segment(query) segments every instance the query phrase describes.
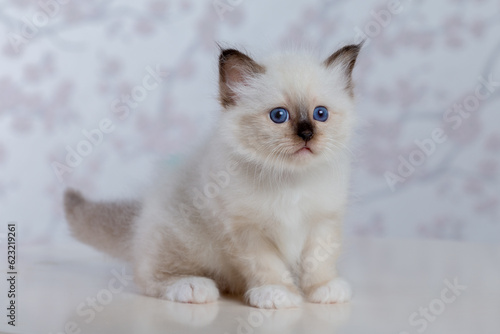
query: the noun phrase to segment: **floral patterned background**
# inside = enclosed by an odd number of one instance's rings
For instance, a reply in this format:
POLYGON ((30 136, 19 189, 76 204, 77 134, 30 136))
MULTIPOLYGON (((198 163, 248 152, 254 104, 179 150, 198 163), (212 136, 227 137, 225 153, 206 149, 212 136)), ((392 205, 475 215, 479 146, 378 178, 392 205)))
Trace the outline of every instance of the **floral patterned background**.
POLYGON ((62 192, 67 185, 78 188, 94 198, 128 197, 147 185, 154 162, 160 160, 168 166, 175 166, 186 151, 210 126, 218 109, 216 98, 218 42, 223 45, 243 47, 256 57, 284 47, 303 45, 312 48, 323 58, 343 44, 367 40, 355 72, 357 86, 359 121, 353 153, 355 157, 351 205, 345 228, 348 235, 449 239, 488 242, 500 242, 500 0, 349 1, 345 0, 313 1, 214 0, 202 1, 5 0, 0 2, 0 186, 0 215, 2 223, 17 222, 21 240, 39 243, 68 237, 61 207, 62 192), (72 153, 79 150, 86 155, 79 158, 72 153))

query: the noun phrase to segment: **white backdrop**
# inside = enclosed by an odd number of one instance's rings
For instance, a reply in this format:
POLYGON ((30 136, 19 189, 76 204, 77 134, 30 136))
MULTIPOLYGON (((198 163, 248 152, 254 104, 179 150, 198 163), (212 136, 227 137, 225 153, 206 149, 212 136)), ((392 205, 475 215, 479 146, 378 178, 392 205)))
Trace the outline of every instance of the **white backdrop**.
POLYGON ((360 126, 357 132, 351 205, 345 228, 348 234, 391 237, 440 238, 497 243, 500 239, 500 198, 499 194, 500 118, 500 4, 499 0, 399 1, 273 1, 253 0, 180 1, 12 0, 0 2, 0 224, 17 221, 21 241, 41 243, 67 235, 61 208, 61 195, 66 186, 76 187, 93 198, 124 197, 135 194, 147 183, 153 162, 160 160, 167 166, 175 166, 189 147, 208 129, 217 110, 217 41, 225 45, 243 47, 256 57, 290 45, 307 45, 324 58, 342 44, 368 39, 355 71, 360 126), (83 147, 84 133, 100 127, 108 132, 91 146, 83 147), (65 160, 69 151, 79 148, 90 153, 69 167, 65 160), (54 161, 68 166, 57 175, 53 168, 54 161))

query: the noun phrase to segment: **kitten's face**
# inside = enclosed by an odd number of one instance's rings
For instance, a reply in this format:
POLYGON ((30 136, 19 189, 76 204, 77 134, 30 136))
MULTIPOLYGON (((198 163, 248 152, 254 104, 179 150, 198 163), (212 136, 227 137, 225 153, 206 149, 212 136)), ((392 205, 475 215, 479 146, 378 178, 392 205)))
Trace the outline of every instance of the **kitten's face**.
POLYGON ((353 100, 350 74, 359 48, 355 49, 355 55, 334 54, 323 64, 306 55, 285 55, 273 58, 260 65, 245 56, 235 55, 242 58, 233 63, 229 63, 226 75, 229 82, 226 88, 221 82, 221 101, 226 110, 223 116, 223 124, 224 134, 236 150, 248 159, 275 168, 296 168, 305 167, 313 163, 333 159, 335 154, 345 149, 353 120, 353 100))

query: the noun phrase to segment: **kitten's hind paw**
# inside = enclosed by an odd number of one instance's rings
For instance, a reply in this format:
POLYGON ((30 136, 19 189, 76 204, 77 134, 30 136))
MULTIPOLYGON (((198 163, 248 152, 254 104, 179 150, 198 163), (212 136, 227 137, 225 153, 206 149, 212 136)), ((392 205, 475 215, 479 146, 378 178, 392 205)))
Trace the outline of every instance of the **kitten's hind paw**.
POLYGON ((275 285, 266 285, 264 286, 258 287, 250 289, 246 294, 246 297, 250 305, 260 308, 274 309, 287 308, 292 308, 297 307, 301 304, 302 300, 301 296, 290 291, 285 286, 275 285))
POLYGON ((219 291, 214 281, 208 278, 191 276, 193 277, 186 277, 180 278, 167 286, 163 298, 171 301, 187 303, 193 303, 200 304, 213 302, 217 300, 219 296, 219 291))
POLYGON ((310 294, 307 299, 311 302, 316 303, 321 303, 325 304, 332 303, 340 303, 350 301, 352 293, 351 288, 348 282, 341 278, 335 278, 324 285, 319 287, 310 294))

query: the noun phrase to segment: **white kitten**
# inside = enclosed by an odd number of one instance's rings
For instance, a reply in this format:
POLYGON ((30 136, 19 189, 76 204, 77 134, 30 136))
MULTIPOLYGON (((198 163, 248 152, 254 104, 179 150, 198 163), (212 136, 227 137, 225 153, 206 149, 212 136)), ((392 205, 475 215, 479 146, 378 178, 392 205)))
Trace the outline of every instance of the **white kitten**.
POLYGON ((222 50, 219 61, 221 116, 213 135, 185 166, 172 175, 162 175, 147 197, 138 202, 90 202, 75 191, 69 189, 64 196, 67 219, 76 238, 110 254, 130 261, 133 265, 136 282, 145 294, 178 302, 199 303, 213 302, 219 297, 219 290, 244 295, 250 305, 263 308, 296 307, 304 298, 315 303, 331 303, 347 301, 351 294, 349 285, 337 276, 335 265, 340 249, 342 219, 346 203, 350 164, 346 150, 355 117, 351 74, 361 45, 350 45, 338 50, 322 63, 307 54, 287 54, 276 56, 258 63, 239 51, 231 49, 222 50))

